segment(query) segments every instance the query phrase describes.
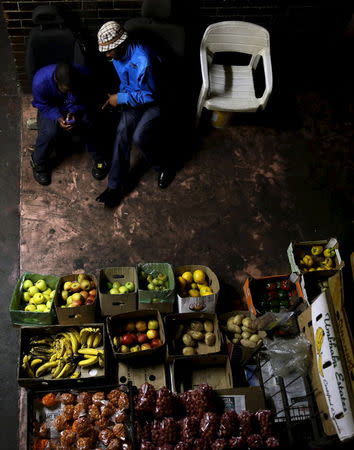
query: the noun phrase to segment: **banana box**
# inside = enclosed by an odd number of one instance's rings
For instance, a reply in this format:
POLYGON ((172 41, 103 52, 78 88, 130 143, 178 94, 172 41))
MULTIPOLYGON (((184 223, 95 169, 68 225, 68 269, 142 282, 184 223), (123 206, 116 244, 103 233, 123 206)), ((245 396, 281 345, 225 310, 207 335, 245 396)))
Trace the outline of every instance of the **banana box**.
POLYGON ((69 327, 59 325, 40 327, 23 327, 20 331, 20 350, 18 366, 18 384, 26 387, 45 386, 56 384, 65 384, 69 382, 74 385, 101 382, 105 379, 107 371, 107 362, 105 341, 106 339, 105 328, 103 324, 92 323, 79 326, 69 327))
POLYGON ((330 415, 338 436, 341 441, 346 441, 354 437, 354 430, 353 405, 354 401, 349 378, 343 357, 343 351, 339 337, 334 325, 333 316, 330 311, 329 300, 327 297, 328 290, 321 293, 311 306, 313 331, 314 335, 314 346, 313 350, 316 354, 316 362, 320 380, 330 415))

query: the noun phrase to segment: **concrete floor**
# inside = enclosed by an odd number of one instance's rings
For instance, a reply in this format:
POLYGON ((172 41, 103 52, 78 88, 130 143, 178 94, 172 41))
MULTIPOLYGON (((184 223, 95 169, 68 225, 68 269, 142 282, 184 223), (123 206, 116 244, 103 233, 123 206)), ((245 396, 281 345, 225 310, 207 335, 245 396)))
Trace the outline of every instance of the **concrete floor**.
MULTIPOLYGON (((52 185, 45 189, 33 181, 29 161, 29 147, 34 141, 36 134, 23 128, 25 118, 34 114, 27 97, 23 98, 22 142, 19 146, 20 121, 19 116, 20 101, 11 71, 1 73, 0 114, 1 145, 4 150, 0 181, 3 220, 1 226, 1 279, 3 290, 0 345, 3 358, 1 369, 2 428, 9 430, 3 449, 16 449, 17 410, 16 380, 17 332, 10 327, 7 310, 10 293, 19 272, 26 270, 60 275, 82 270, 97 274, 99 268, 115 265, 130 265, 145 261, 168 261, 175 265, 200 263, 211 267, 221 280, 220 310, 229 310, 240 303, 242 283, 247 275, 255 276, 289 272, 286 250, 290 240, 307 240, 338 236, 345 261, 349 267, 348 255, 353 249, 353 132, 351 109, 353 102, 352 92, 346 90, 346 67, 338 76, 336 92, 331 89, 333 73, 325 70, 320 55, 310 63, 310 51, 297 54, 297 64, 291 66, 276 48, 272 55, 275 78, 274 93, 265 114, 235 117, 232 126, 221 130, 206 129, 195 146, 196 140, 187 141, 183 152, 188 155, 173 184, 165 191, 158 191, 156 184, 156 176, 152 170, 145 171, 134 189, 115 211, 102 209, 93 199, 105 188, 105 181, 97 182, 90 176, 90 161, 85 153, 76 153, 69 156, 54 170, 52 185), (19 175, 18 168, 19 148, 21 157, 21 180, 20 223, 17 215, 19 175), (301 68, 308 64, 306 77, 301 68)), ((1 36, 1 54, 10 61, 5 37, 1 36)))

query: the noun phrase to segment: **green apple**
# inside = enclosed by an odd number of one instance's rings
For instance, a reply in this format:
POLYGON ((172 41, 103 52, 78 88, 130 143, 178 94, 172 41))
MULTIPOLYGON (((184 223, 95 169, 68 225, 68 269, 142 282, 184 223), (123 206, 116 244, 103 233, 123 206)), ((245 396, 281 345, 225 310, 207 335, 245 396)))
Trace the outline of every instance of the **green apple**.
POLYGON ((68 281, 64 283, 63 289, 67 291, 69 291, 71 288, 72 282, 70 281, 68 281))
POLYGON ((57 291, 53 290, 52 290, 50 294, 50 298, 53 299, 54 299, 55 293, 57 291))
POLYGON ((159 280, 156 278, 155 277, 152 281, 152 284, 156 285, 155 286, 159 284, 159 280))
POLYGON ((23 289, 27 290, 31 287, 33 286, 33 282, 31 281, 32 280, 26 279, 23 284, 23 289))
POLYGON ((52 307, 52 302, 50 299, 48 302, 47 300, 46 307, 50 310, 52 307))
POLYGON ((39 291, 38 287, 34 286, 32 286, 28 288, 28 292, 31 296, 31 297, 35 296, 33 295, 39 292, 39 291))
POLYGON ((127 282, 126 284, 125 282, 125 286, 130 292, 134 292, 135 290, 135 286, 133 282, 127 282))
POLYGON ((82 297, 80 293, 75 293, 71 296, 72 298, 72 300, 76 302, 82 300, 82 297))
POLYGON ((107 285, 107 289, 108 291, 113 288, 113 284, 111 282, 107 282, 107 283, 106 287, 107 285))
POLYGON ((154 298, 150 301, 153 303, 160 303, 160 299, 158 298, 154 298))
POLYGON ((154 290, 155 289, 155 285, 151 283, 150 282, 147 286, 147 289, 150 290, 154 290))
POLYGON ((152 275, 148 275, 147 278, 148 283, 151 283, 153 280, 153 276, 152 275))
POLYGON ((68 296, 66 301, 68 306, 70 306, 72 304, 73 300, 72 296, 68 296))
POLYGON ((47 285, 45 281, 46 280, 40 279, 35 282, 35 286, 39 289, 39 291, 43 292, 44 291, 47 289, 47 285))
POLYGON ((45 295, 50 295, 52 291, 52 289, 51 288, 47 288, 43 293, 45 295))
POLYGON ((80 286, 82 290, 89 290, 91 286, 91 282, 89 280, 85 279, 80 282, 80 286))
POLYGON ((119 289, 117 288, 111 288, 109 292, 109 293, 113 295, 120 294, 119 289))
POLYGON ((50 299, 50 295, 48 294, 44 294, 43 292, 43 295, 46 301, 49 301, 50 299))
POLYGON ((61 293, 61 296, 64 301, 66 301, 69 296, 69 292, 67 290, 63 290, 61 293))
POLYGON ((37 305, 44 303, 46 299, 45 298, 42 293, 35 293, 33 297, 30 299, 30 303, 37 305))
POLYGON ((32 304, 28 304, 25 308, 25 311, 33 312, 36 311, 36 305, 32 304))
POLYGON ((24 292, 23 295, 23 299, 27 302, 29 302, 30 298, 31 300, 31 296, 28 292, 24 292))
POLYGON ((120 286, 119 289, 119 293, 121 294, 125 294, 129 292, 129 290, 124 286, 120 286))
POLYGON ((167 279, 167 275, 162 273, 159 273, 158 275, 158 279, 162 281, 166 281, 167 279))
POLYGON ((121 287, 121 283, 117 282, 119 281, 114 281, 116 282, 113 282, 112 288, 117 289, 119 289, 121 287))
POLYGON ((87 275, 83 273, 80 273, 78 276, 78 277, 77 281, 81 284, 82 281, 85 280, 90 281, 88 280, 87 279, 87 275))
POLYGON ((45 312, 47 309, 46 305, 44 304, 38 304, 37 307, 37 311, 41 312, 45 312))

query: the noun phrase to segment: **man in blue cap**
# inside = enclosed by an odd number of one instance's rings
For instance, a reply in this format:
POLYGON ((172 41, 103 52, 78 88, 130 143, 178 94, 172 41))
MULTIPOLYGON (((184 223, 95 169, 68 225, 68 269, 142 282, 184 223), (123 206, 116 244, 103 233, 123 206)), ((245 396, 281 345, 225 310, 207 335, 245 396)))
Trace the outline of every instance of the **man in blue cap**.
POLYGON ((80 133, 93 160, 92 176, 100 181, 108 174, 108 166, 101 152, 98 150, 96 132, 88 116, 89 104, 87 93, 84 88, 90 78, 89 73, 86 68, 65 63, 59 63, 46 66, 38 70, 34 76, 32 84, 33 106, 38 109, 38 133, 35 146, 35 150, 31 157, 31 164, 35 180, 42 185, 49 185, 51 181, 50 156, 55 140, 63 133, 70 133, 73 129, 80 133))
POLYGON ((118 124, 111 165, 108 177, 108 187, 96 200, 103 203, 107 207, 117 206, 122 200, 129 173, 131 148, 133 144, 142 151, 148 161, 158 173, 158 186, 163 189, 167 187, 173 180, 175 176, 175 169, 169 165, 166 147, 162 153, 160 136, 163 132, 162 128, 160 110, 154 70, 158 58, 148 46, 130 40, 126 31, 116 21, 109 21, 102 26, 98 33, 98 41, 99 51, 112 61, 120 81, 119 89, 113 94, 108 94, 108 99, 103 108, 109 105, 112 107, 121 106, 121 116, 118 124))

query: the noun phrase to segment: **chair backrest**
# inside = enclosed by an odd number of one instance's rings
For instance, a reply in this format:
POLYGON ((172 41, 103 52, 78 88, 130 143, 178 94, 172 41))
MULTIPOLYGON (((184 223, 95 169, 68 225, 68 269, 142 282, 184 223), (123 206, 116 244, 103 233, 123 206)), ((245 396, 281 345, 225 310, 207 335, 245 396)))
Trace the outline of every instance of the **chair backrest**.
POLYGON ((201 49, 205 49, 212 53, 223 52, 236 52, 245 53, 253 55, 257 55, 263 48, 269 47, 269 34, 266 29, 258 25, 252 23, 239 21, 226 21, 212 24, 205 30, 201 45, 201 49))

